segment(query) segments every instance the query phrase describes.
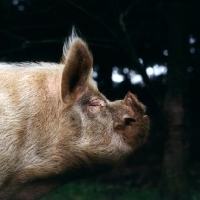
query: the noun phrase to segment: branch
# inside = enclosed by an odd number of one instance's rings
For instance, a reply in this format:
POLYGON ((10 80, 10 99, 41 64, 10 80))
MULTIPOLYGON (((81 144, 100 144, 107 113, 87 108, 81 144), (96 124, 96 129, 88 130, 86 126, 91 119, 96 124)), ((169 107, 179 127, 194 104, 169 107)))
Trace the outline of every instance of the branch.
POLYGON ((87 40, 90 46, 95 46, 102 47, 107 49, 116 50, 116 49, 113 44, 113 40, 105 38, 99 38, 87 37, 87 40))
POLYGON ((49 39, 39 40, 27 41, 24 43, 22 44, 26 46, 27 45, 37 44, 44 43, 58 43, 56 44, 60 43, 64 43, 64 39, 62 38, 59 38, 55 39, 49 39))
POLYGON ((133 7, 134 3, 132 3, 125 11, 120 13, 119 18, 119 23, 121 26, 123 31, 126 32, 126 27, 124 21, 124 17, 129 14, 131 10, 133 7))
POLYGON ((107 24, 94 14, 88 10, 77 4, 72 0, 65 0, 72 5, 86 14, 92 18, 96 20, 104 27, 105 27, 108 32, 110 32, 113 37, 117 40, 118 40, 118 39, 112 30, 107 24))
POLYGON ((18 39, 22 41, 21 45, 18 47, 10 49, 0 51, 0 54, 9 53, 18 52, 16 51, 21 51, 28 48, 33 44, 40 44, 44 43, 42 44, 49 43, 63 43, 64 39, 62 38, 53 39, 37 40, 29 41, 31 40, 26 40, 25 38, 21 37, 18 36, 14 34, 7 31, 0 31, 6 33, 10 36, 18 39))
POLYGON ((123 49, 135 65, 134 65, 137 71, 142 75, 143 79, 144 82, 150 93, 154 99, 157 103, 159 105, 160 105, 160 101, 161 99, 160 94, 159 94, 154 86, 150 80, 147 74, 145 69, 140 63, 138 59, 138 57, 134 47, 133 46, 129 35, 127 31, 126 25, 124 21, 124 17, 129 14, 134 4, 133 2, 125 11, 120 13, 119 16, 119 24, 121 28, 121 30, 124 36, 124 43, 125 43, 127 48, 125 49, 124 47, 123 49))
POLYGON ((80 5, 71 0, 65 0, 69 3, 89 16, 96 20, 104 27, 108 30, 115 39, 120 48, 126 53, 132 62, 136 69, 142 76, 146 86, 154 99, 157 103, 159 106, 160 104, 160 96, 156 89, 155 90, 154 86, 149 79, 143 66, 139 63, 137 54, 136 54, 135 50, 132 45, 129 35, 127 31, 126 26, 124 22, 124 17, 128 14, 129 14, 132 8, 135 4, 135 3, 133 0, 132 3, 124 12, 120 13, 119 18, 119 23, 124 36, 125 36, 125 38, 124 42, 121 42, 121 38, 118 38, 115 33, 103 20, 92 13, 88 10, 84 8, 80 5))
POLYGON ((60 1, 52 5, 51 5, 43 10, 39 10, 31 12, 26 12, 26 14, 31 14, 29 15, 40 13, 44 13, 49 11, 53 9, 57 6, 63 2, 63 0, 60 0, 60 1))
POLYGON ((90 46, 96 46, 101 47, 107 49, 116 50, 116 48, 112 47, 114 46, 106 45, 98 43, 89 42, 90 46))
POLYGON ((9 53, 11 53, 24 50, 24 48, 22 47, 16 47, 18 48, 14 48, 7 50, 0 51, 0 54, 9 53))
POLYGON ((16 35, 6 30, 0 30, 0 32, 4 33, 12 37, 25 42, 26 40, 27 42, 27 39, 23 37, 16 35))
POLYGON ((37 29, 41 28, 43 29, 47 28, 62 27, 69 25, 69 24, 65 22, 63 23, 60 22, 58 23, 45 24, 39 25, 40 24, 36 25, 20 26, 9 26, 8 28, 11 30, 15 30, 30 29, 37 29))
MULTIPOLYGON (((30 45, 44 43, 42 44, 49 43, 63 43, 64 41, 64 39, 62 38, 53 39, 35 40, 31 41, 23 37, 21 37, 6 30, 0 30, 0 32, 4 33, 12 37, 22 41, 21 45, 19 47, 15 48, 14 48, 7 50, 0 51, 0 54, 7 53, 11 53, 24 50, 25 49, 30 47, 30 45)), ((111 45, 107 44, 113 42, 111 41, 113 40, 102 38, 103 39, 97 38, 88 38, 89 44, 92 46, 104 47, 103 48, 115 50, 117 48, 115 48, 111 45), (102 44, 102 42, 105 42, 106 44, 102 44)))

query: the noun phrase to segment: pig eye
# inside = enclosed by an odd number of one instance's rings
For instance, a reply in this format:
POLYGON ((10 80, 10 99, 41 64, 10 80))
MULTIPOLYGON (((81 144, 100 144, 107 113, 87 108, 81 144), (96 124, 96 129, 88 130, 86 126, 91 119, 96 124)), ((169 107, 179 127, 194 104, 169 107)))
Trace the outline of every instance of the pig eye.
POLYGON ((98 99, 94 99, 90 101, 87 106, 87 109, 90 113, 94 113, 92 114, 100 112, 100 109, 105 106, 105 102, 102 100, 98 99))

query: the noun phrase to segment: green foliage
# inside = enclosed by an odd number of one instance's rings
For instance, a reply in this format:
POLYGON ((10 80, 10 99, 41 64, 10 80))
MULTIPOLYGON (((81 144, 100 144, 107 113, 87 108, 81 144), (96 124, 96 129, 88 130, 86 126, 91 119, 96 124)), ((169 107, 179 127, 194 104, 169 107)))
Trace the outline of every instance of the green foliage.
MULTIPOLYGON (((45 197, 40 200, 160 200, 157 196, 157 192, 156 188, 152 189, 143 189, 135 188, 125 185, 102 184, 85 181, 79 181, 77 182, 69 183, 45 196, 45 197)), ((187 200, 199 200, 200 198, 200 192, 196 193, 198 192, 194 190, 193 189, 191 198, 187 200)))
POLYGON ((47 195, 46 197, 42 198, 42 200, 95 200, 122 200, 120 199, 127 200, 156 200, 156 191, 155 189, 151 189, 151 190, 131 188, 126 186, 114 185, 110 185, 100 184, 88 182, 76 182, 72 183, 69 183, 62 187, 47 195))

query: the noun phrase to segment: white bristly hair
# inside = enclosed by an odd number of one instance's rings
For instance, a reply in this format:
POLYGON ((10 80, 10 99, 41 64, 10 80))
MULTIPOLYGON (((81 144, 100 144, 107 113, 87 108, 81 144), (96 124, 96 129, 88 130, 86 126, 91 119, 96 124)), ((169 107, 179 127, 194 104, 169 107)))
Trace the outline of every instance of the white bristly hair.
POLYGON ((64 43, 63 50, 62 63, 66 63, 64 62, 66 61, 69 50, 73 43, 77 40, 79 40, 85 43, 86 44, 83 39, 79 37, 76 30, 74 26, 73 25, 72 30, 70 36, 66 39, 64 43))

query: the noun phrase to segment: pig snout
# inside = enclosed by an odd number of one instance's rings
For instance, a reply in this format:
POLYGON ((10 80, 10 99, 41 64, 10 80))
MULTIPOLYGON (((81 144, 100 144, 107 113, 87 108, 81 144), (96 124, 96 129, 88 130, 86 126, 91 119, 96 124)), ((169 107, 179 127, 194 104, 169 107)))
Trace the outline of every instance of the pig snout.
POLYGON ((124 106, 122 106, 122 109, 118 110, 118 117, 114 120, 113 127, 115 131, 119 134, 121 134, 125 142, 132 146, 134 150, 136 149, 144 144, 148 136, 149 128, 149 118, 145 113, 146 108, 137 98, 137 97, 130 92, 128 92, 124 99, 124 106))

